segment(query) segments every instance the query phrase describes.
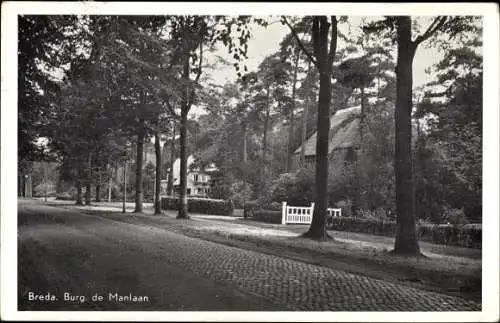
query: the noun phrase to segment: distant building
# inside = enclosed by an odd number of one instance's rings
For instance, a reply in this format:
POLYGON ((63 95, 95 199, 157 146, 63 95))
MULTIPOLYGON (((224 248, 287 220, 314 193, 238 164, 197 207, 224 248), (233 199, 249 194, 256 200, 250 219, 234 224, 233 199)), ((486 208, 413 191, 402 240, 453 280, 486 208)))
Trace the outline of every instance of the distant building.
MULTIPOLYGON (((330 160, 342 160, 345 162, 353 161, 355 156, 355 152, 359 139, 359 129, 361 106, 356 106, 337 111, 330 119, 330 127, 328 153, 330 160)), ((304 167, 314 167, 316 162, 316 148, 317 132, 314 132, 304 143, 305 148, 304 159, 304 167)), ((293 169, 300 169, 300 157, 302 145, 294 152, 293 159, 293 169)))
MULTIPOLYGON (((206 167, 202 169, 195 167, 191 167, 194 161, 193 156, 189 156, 187 160, 187 195, 194 197, 207 197, 210 192, 211 186, 211 180, 212 178, 211 173, 217 169, 212 164, 210 167, 206 167)), ((173 165, 173 181, 174 193, 177 195, 180 191, 180 159, 176 159, 173 165)), ((168 181, 168 175, 166 180, 162 181, 162 192, 166 194, 166 189, 168 181)))

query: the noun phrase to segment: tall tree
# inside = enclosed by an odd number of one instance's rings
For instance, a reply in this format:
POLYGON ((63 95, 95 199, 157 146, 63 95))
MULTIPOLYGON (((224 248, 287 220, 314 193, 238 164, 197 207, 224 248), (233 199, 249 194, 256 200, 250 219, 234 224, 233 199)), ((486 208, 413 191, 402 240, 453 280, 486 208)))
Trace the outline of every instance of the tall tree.
POLYGON ((396 196, 396 208, 398 227, 395 242, 394 252, 407 255, 421 255, 416 233, 416 224, 412 167, 412 148, 411 144, 412 134, 411 116, 413 104, 412 99, 413 77, 412 73, 414 57, 417 49, 420 44, 439 32, 446 32, 450 38, 465 31, 471 30, 472 17, 453 17, 441 16, 434 18, 428 27, 423 33, 412 40, 412 21, 410 16, 391 16, 383 20, 372 23, 365 29, 372 30, 380 30, 386 28, 397 31, 393 36, 397 43, 396 88, 396 107, 394 116, 395 124, 395 158, 396 196))
POLYGON ((155 187, 154 208, 154 212, 156 215, 161 214, 160 192, 161 190, 161 183, 162 157, 161 150, 160 135, 159 130, 157 130, 154 137, 155 143, 156 170, 155 175, 155 187))
POLYGON ((480 222, 482 212, 481 202, 482 182, 481 175, 482 153, 482 115, 483 63, 479 49, 482 44, 481 39, 475 39, 446 52, 442 60, 435 65, 434 70, 438 79, 426 85, 428 89, 419 103, 413 117, 425 127, 417 135, 415 146, 415 182, 417 215, 439 223, 446 221, 446 209, 461 210, 470 222, 480 222), (434 85, 442 85, 436 89, 434 85))
MULTIPOLYGON (((314 57, 304 49, 305 53, 314 63, 318 69, 320 76, 320 83, 318 107, 317 124, 316 161, 316 199, 311 226, 304 236, 316 239, 324 239, 328 237, 325 221, 326 217, 328 194, 327 190, 328 176, 328 148, 330 125, 330 110, 332 78, 332 67, 335 57, 337 46, 337 36, 338 32, 337 28, 338 20, 336 16, 331 16, 330 20, 325 16, 314 16, 312 20, 312 39, 314 51, 314 57)), ((297 40, 300 44, 301 42, 297 35, 297 40)), ((289 25, 293 33, 294 29, 289 25)), ((288 23, 285 17, 284 22, 288 23)))

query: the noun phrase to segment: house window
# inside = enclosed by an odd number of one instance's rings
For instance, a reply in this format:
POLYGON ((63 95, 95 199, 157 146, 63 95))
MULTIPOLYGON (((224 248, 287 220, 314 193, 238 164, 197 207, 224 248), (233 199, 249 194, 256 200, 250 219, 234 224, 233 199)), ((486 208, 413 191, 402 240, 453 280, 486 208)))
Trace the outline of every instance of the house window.
POLYGON ((194 177, 194 181, 197 182, 198 182, 198 174, 195 174, 194 177))
POLYGON ((316 156, 312 155, 314 156, 306 156, 305 159, 305 165, 307 168, 310 167, 314 166, 316 161, 316 156))
POLYGON ((189 188, 187 188, 187 195, 190 195, 191 193, 191 189, 189 188))

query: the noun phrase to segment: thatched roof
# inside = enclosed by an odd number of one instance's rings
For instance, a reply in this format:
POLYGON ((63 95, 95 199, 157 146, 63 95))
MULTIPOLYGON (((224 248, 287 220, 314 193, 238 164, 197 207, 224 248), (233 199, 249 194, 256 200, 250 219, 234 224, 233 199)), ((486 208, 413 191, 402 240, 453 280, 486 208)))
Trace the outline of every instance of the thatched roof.
MULTIPOLYGON (((359 116, 362 108, 358 106, 353 107, 337 111, 330 119, 329 150, 329 154, 338 149, 351 147, 355 145, 358 139, 359 116)), ((315 132, 305 141, 305 156, 312 156, 316 155, 316 140, 317 132, 315 132)), ((300 146, 293 154, 300 154, 301 148, 300 146)))

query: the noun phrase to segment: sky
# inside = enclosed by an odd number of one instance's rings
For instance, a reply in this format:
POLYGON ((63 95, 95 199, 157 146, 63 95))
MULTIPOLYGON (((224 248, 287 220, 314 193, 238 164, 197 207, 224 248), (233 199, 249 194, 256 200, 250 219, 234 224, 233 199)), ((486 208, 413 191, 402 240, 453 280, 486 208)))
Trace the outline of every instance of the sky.
MULTIPOLYGON (((289 28, 281 24, 276 16, 276 23, 273 23, 266 27, 257 26, 253 26, 252 31, 252 37, 249 42, 248 47, 248 58, 245 62, 249 71, 256 70, 260 62, 268 55, 278 50, 280 42, 285 35, 289 33, 289 28)), ((414 88, 422 85, 432 80, 432 75, 425 73, 425 69, 431 66, 435 63, 439 61, 442 55, 436 48, 427 48, 420 46, 415 56, 413 69, 414 83, 414 88)), ((231 82, 236 80, 236 72, 233 66, 223 67, 210 73, 214 80, 219 84, 223 84, 227 81, 231 82)), ((349 32, 344 24, 338 27, 347 33, 356 32, 361 21, 360 17, 349 17, 353 25, 349 32)), ((216 54, 230 60, 230 56, 226 54, 226 49, 222 47, 216 54)))
MULTIPOLYGON (((252 26, 251 32, 252 36, 248 44, 248 58, 244 61, 249 71, 256 71, 261 61, 268 55, 278 50, 280 41, 289 33, 289 27, 280 23, 278 15, 270 19, 270 24, 266 27, 256 25, 252 26)), ((415 89, 433 80, 433 75, 424 71, 440 60, 443 56, 436 47, 420 45, 415 56, 413 64, 413 88, 415 89)), ((207 73, 216 84, 223 85, 228 82, 234 82, 238 78, 234 67, 230 65, 226 67, 222 66, 207 73)), ((349 24, 339 24, 339 29, 346 34, 360 33, 361 16, 349 16, 349 24)), ((232 58, 227 52, 226 48, 222 47, 211 55, 218 55, 232 62, 232 58)), ((197 107, 193 107, 190 115, 195 115, 204 114, 203 110, 197 107)), ((421 20, 422 28, 426 28, 428 23, 426 19, 421 20)))

